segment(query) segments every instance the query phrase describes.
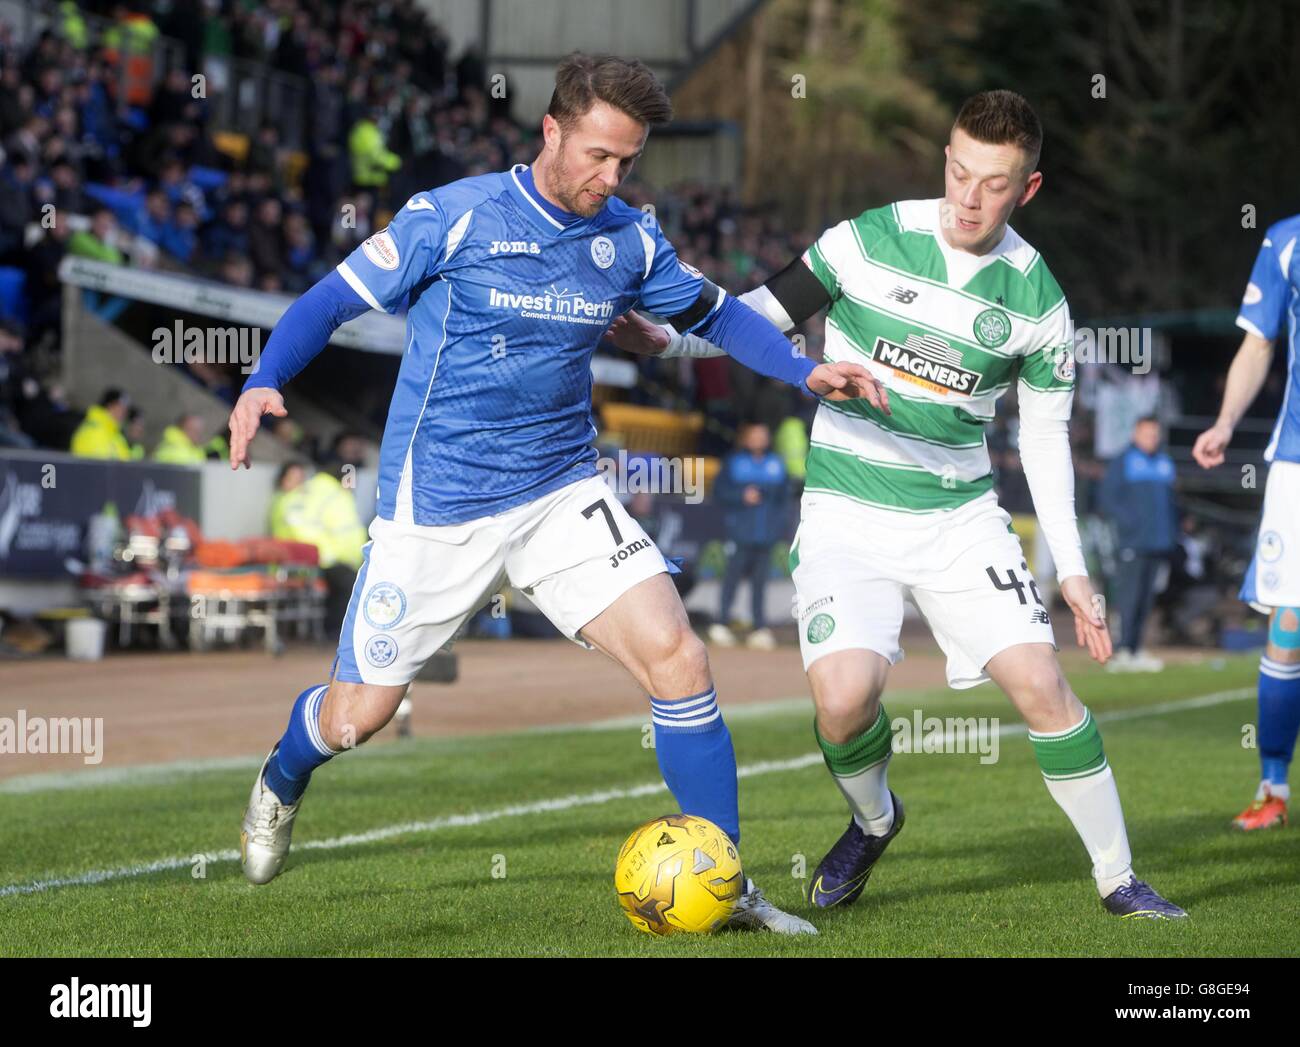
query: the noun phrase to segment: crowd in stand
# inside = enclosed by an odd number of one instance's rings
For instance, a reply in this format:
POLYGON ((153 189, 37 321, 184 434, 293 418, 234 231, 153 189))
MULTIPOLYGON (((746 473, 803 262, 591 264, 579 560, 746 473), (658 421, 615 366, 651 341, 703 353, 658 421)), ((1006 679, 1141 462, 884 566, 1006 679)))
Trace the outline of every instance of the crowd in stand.
MULTIPOLYGON (((22 301, 10 314, 10 335, 31 347, 57 344, 61 314, 60 262, 66 253, 105 262, 191 272, 240 287, 300 294, 387 220, 392 209, 418 190, 532 159, 537 144, 483 88, 487 73, 472 50, 451 63, 445 38, 413 2, 386 3, 382 20, 373 2, 333 4, 281 0, 263 5, 209 2, 203 20, 184 16, 179 5, 64 4, 64 21, 23 45, 6 25, 0 31, 0 187, 9 205, 0 212, 0 264, 25 273, 22 301), (231 60, 254 61, 302 77, 310 96, 297 137, 307 145, 301 154, 284 146, 286 128, 264 122, 239 160, 217 149, 211 123, 214 83, 229 81, 231 60), (78 20, 81 12, 112 17, 149 42, 157 32, 181 41, 187 67, 173 67, 146 88, 122 86, 129 45, 78 20)), ((770 215, 744 213, 728 190, 690 184, 652 198, 683 256, 733 291, 754 286, 788 261, 809 239, 785 233, 770 215)), ((648 401, 702 407, 727 430, 753 416, 775 430, 798 406, 784 391, 721 358, 684 366, 644 361, 648 401)), ((20 402, 33 387, 24 352, 9 349, 0 382, 0 441, 67 446, 78 415, 33 427, 33 414, 62 413, 56 384, 39 385, 47 404, 40 412, 20 402)), ((194 367, 192 376, 228 399, 235 391, 234 378, 194 367)), ((117 320, 127 300, 87 295, 87 305, 105 320, 117 320)), ((632 203, 652 202, 645 187, 628 186, 632 203)))
MULTIPOLYGON (((55 25, 30 41, 17 41, 12 27, 0 25, 0 189, 0 263, 25 273, 24 300, 0 332, 0 445, 68 447, 81 420, 34 349, 58 344, 62 291, 56 272, 65 253, 105 262, 177 270, 260 290, 300 294, 384 222, 393 209, 418 190, 533 159, 537 137, 511 120, 506 102, 484 92, 488 72, 472 49, 453 62, 445 36, 414 0, 268 0, 204 0, 202 17, 172 0, 130 3, 84 0, 60 5, 55 25), (299 78, 307 97, 301 128, 263 122, 240 157, 218 150, 212 116, 219 91, 232 89, 239 62, 254 62, 299 78), (143 54, 159 34, 179 41, 182 64, 132 79, 133 40, 143 54)), ((818 231, 785 229, 775 212, 743 208, 730 189, 691 183, 653 193, 633 180, 622 193, 633 206, 651 205, 684 259, 736 294, 756 286, 798 256, 818 231)), ((660 407, 701 409, 710 420, 701 451, 726 454, 734 432, 749 422, 764 425, 795 483, 800 480, 811 406, 781 384, 764 380, 726 357, 692 361, 637 358, 642 379, 632 396, 660 407)), ((240 377, 195 367, 191 376, 228 399, 240 377)), ((87 293, 87 305, 106 320, 116 319, 128 302, 87 293)), ((810 355, 821 354, 822 322, 816 318, 799 331, 810 355)))

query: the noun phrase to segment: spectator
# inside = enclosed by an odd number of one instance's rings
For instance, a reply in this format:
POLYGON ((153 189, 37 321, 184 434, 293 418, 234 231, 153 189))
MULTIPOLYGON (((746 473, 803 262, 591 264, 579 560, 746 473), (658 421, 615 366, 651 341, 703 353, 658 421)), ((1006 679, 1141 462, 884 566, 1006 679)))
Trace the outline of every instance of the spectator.
POLYGON ((66 450, 81 419, 80 413, 71 409, 62 386, 56 384, 47 389, 33 374, 22 368, 23 359, 20 355, 13 365, 19 369, 18 396, 13 408, 22 431, 33 438, 39 446, 66 450))
POLYGON ((94 211, 90 229, 75 232, 68 239, 66 251, 70 254, 116 265, 123 265, 127 258, 116 245, 118 234, 117 221, 112 211, 106 207, 99 207, 94 211))
POLYGON ((273 196, 267 196, 258 203, 254 220, 249 231, 249 254, 258 277, 269 273, 279 274, 283 263, 284 247, 282 228, 282 213, 280 200, 273 196))
POLYGON ((193 413, 186 413, 179 416, 174 423, 165 428, 152 456, 155 461, 171 464, 196 465, 207 461, 207 455, 202 445, 206 428, 201 417, 193 413))
POLYGON ((1169 584, 1157 602, 1162 612, 1172 642, 1182 644, 1215 644, 1218 639, 1214 610, 1220 596, 1211 565, 1215 559, 1213 547, 1196 517, 1189 514, 1182 518, 1179 542, 1172 556, 1169 584))
POLYGON ((256 137, 251 144, 246 162, 246 169, 251 173, 264 174, 272 184, 279 186, 282 161, 282 154, 278 129, 273 122, 265 121, 260 127, 256 137))
MULTIPOLYGON (((68 238, 66 253, 114 265, 124 265, 127 257, 117 246, 118 236, 117 221, 112 211, 105 207, 99 207, 94 213, 90 230, 81 230, 74 233, 68 238)), ((128 300, 118 296, 104 297, 98 292, 88 288, 83 290, 83 299, 87 308, 106 323, 112 323, 130 305, 128 300)))
POLYGON ((790 479, 793 497, 797 497, 802 491, 806 476, 806 460, 810 444, 809 439, 808 428, 803 417, 798 414, 791 414, 782 421, 776 431, 773 442, 775 451, 780 455, 790 479))
POLYGON ((28 449, 35 447, 35 442, 30 435, 23 432, 15 409, 20 401, 23 372, 19 357, 23 347, 23 339, 13 332, 0 326, 0 448, 13 447, 28 449))
POLYGON ((734 646, 736 639, 728 624, 736 592, 742 578, 747 578, 750 586, 753 630, 747 640, 748 647, 769 650, 775 647, 775 639, 766 625, 764 602, 766 582, 770 572, 773 545, 785 536, 787 521, 787 473, 781 458, 770 450, 770 432, 763 423, 749 423, 742 427, 736 451, 727 457, 715 482, 715 496, 726 508, 726 530, 733 548, 724 573, 718 619, 709 629, 709 641, 722 646, 734 646))
POLYGON ((378 123, 381 113, 376 107, 372 109, 353 126, 348 136, 348 149, 351 160, 353 185, 357 189, 372 189, 382 194, 392 173, 401 167, 401 158, 387 149, 384 134, 378 123))
POLYGON ((171 220, 163 227, 159 244, 167 253, 181 263, 189 263, 194 256, 198 243, 199 218, 192 204, 183 201, 176 208, 171 220))
POLYGON ((38 210, 44 215, 44 205, 51 204, 56 211, 73 214, 83 213, 87 210, 88 200, 82 189, 80 177, 74 164, 64 157, 52 164, 48 178, 40 179, 36 182, 34 195, 38 210))
POLYGON ((134 232, 152 242, 161 246, 165 237, 167 228, 172 220, 172 206, 167 194, 162 188, 155 188, 146 193, 143 204, 134 217, 132 223, 134 232))
POLYGON ((57 209, 50 214, 50 222, 43 237, 24 253, 23 260, 26 273, 26 288, 29 304, 28 335, 33 344, 39 343, 47 332, 53 332, 57 342, 61 332, 62 300, 62 284, 58 278, 58 268, 66 252, 70 231, 65 214, 57 209))
POLYGON ((212 222, 203 234, 203 245, 206 256, 213 259, 221 259, 231 253, 238 255, 246 255, 249 248, 248 207, 244 199, 232 198, 225 203, 219 218, 212 222))
POLYGON ((25 228, 35 215, 35 165, 20 154, 13 156, 11 162, 0 169, 0 196, 5 202, 5 206, 0 208, 0 260, 9 261, 20 257, 23 250, 25 228))
POLYGON ((1170 560, 1179 537, 1173 460, 1161 450, 1163 434, 1159 419, 1149 415, 1136 422, 1130 446, 1109 464, 1100 494, 1101 509, 1114 525, 1119 568, 1113 585, 1121 621, 1121 639, 1111 663, 1106 668, 1111 671, 1160 671, 1164 663, 1141 649, 1144 627, 1153 605, 1158 577, 1170 560))
POLYGON ((352 490, 345 488, 332 472, 322 469, 308 479, 302 464, 288 463, 281 469, 277 482, 277 495, 272 503, 270 524, 273 537, 308 543, 317 546, 321 566, 328 588, 326 630, 336 632, 341 628, 357 572, 362 562, 362 550, 368 538, 366 528, 361 524, 352 490))
POLYGON ((124 431, 124 435, 128 443, 131 460, 143 460, 145 456, 144 440, 145 432, 143 413, 137 406, 131 406, 128 411, 124 431))
POLYGON ((93 405, 88 409, 85 418, 72 437, 70 453, 83 457, 113 460, 131 460, 131 449, 122 429, 131 406, 127 396, 118 388, 109 388, 103 394, 98 405, 93 405))

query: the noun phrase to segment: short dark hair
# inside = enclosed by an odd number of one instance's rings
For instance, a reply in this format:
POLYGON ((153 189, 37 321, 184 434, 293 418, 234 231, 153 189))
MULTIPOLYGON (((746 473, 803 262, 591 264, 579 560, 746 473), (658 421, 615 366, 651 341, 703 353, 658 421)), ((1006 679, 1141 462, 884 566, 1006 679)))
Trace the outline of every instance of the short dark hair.
POLYGON ((591 109, 597 101, 604 102, 642 124, 653 127, 667 123, 672 118, 672 106, 665 89, 653 72, 639 60, 607 55, 591 55, 575 52, 565 58, 557 68, 554 89, 547 113, 565 129, 591 109))
POLYGON ((120 388, 114 387, 108 387, 102 394, 99 402, 99 406, 104 407, 109 407, 120 401, 128 401, 126 395, 120 388))
POLYGON ((296 469, 306 470, 306 465, 303 461, 292 459, 283 463, 277 473, 275 485, 278 489, 290 471, 296 469))
POLYGON ((1037 169, 1043 137, 1041 124, 1033 109, 1024 97, 1012 91, 999 89, 981 92, 967 98, 959 110, 953 128, 960 129, 975 140, 986 144, 999 145, 1009 144, 1021 148, 1030 158, 1029 171, 1037 169))
POLYGON ((1139 417, 1135 423, 1135 427, 1142 424, 1148 424, 1162 425, 1161 420, 1156 414, 1150 414, 1139 417))

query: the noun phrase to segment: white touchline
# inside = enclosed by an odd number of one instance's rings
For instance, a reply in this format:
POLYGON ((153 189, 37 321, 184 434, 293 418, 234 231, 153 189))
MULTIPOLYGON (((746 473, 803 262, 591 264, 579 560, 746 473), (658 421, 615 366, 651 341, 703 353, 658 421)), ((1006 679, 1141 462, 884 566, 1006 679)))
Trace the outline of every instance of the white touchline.
MULTIPOLYGON (((390 825, 363 832, 294 844, 293 850, 330 850, 382 841, 396 836, 434 832, 452 828, 469 827, 500 819, 565 810, 652 795, 667 790, 662 781, 641 785, 559 797, 489 810, 390 825)), ((116 880, 133 878, 192 866, 195 855, 161 859, 146 863, 1 886, 0 898, 38 893, 64 887, 86 886, 116 880)), ((1240 688, 1195 697, 1098 715, 1094 718, 1100 723, 1138 718, 1209 707, 1254 696, 1256 688, 1240 688)), ((738 777, 745 778, 803 769, 821 764, 824 758, 819 751, 788 759, 753 763, 738 768, 738 777)), ((212 863, 239 860, 239 850, 229 849, 204 855, 205 862, 212 863)), ((1025 734, 1026 725, 1017 723, 999 726, 998 735, 1025 734)))

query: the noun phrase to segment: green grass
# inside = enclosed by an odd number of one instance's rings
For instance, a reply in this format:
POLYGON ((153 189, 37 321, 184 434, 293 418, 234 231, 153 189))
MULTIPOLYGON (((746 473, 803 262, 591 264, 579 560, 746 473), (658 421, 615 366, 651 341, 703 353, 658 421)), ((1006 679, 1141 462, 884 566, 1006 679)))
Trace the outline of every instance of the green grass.
MULTIPOLYGON (((815 914, 819 938, 792 938, 737 932, 659 940, 635 932, 616 905, 611 867, 618 846, 633 826, 672 807, 666 792, 314 850, 296 846, 283 875, 263 888, 246 884, 235 861, 211 861, 198 879, 190 866, 0 898, 0 955, 981 955, 1295 955, 1298 945, 1284 913, 1300 910, 1300 834, 1295 829, 1242 836, 1226 826, 1253 789, 1257 755, 1241 746, 1242 726, 1254 718, 1253 696, 1209 706, 1101 723, 1107 752, 1120 784, 1138 873, 1192 912, 1192 920, 1176 923, 1121 922, 1101 911, 1078 838, 1047 794, 1024 736, 1003 737, 998 763, 983 766, 976 755, 900 754, 890 767, 890 784, 907 802, 908 825, 878 867, 862 900, 850 909, 815 914), (506 876, 492 877, 496 855, 504 856, 506 876)), ((388 826, 656 782, 658 769, 637 728, 394 742, 342 758, 316 776, 296 828, 295 845, 388 826)), ((180 775, 173 781, 0 795, 0 887, 233 848, 252 773, 242 770, 180 775)), ((806 912, 793 868, 802 854, 809 872, 847 823, 843 803, 822 766, 810 766, 748 777, 740 785, 746 867, 778 905, 806 912)), ((1145 676, 1079 675, 1075 687, 1098 715, 1253 685, 1254 661, 1243 658, 1145 676)), ((813 751, 809 710, 729 717, 741 765, 794 758, 813 751)), ((1014 717, 998 692, 988 687, 965 693, 893 694, 886 702, 893 718, 920 707, 928 714, 1014 717)))

